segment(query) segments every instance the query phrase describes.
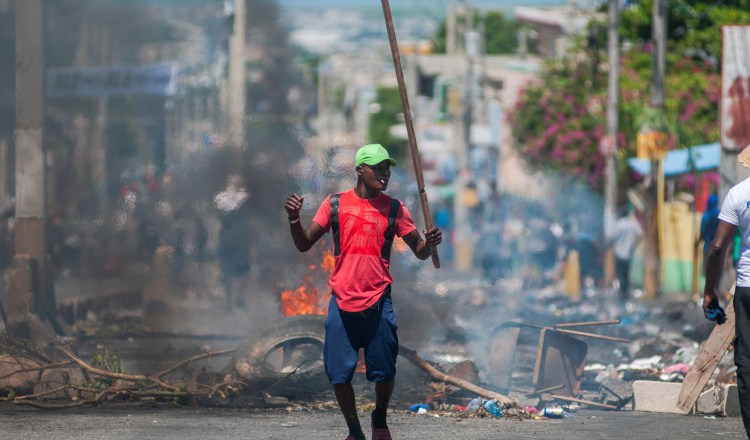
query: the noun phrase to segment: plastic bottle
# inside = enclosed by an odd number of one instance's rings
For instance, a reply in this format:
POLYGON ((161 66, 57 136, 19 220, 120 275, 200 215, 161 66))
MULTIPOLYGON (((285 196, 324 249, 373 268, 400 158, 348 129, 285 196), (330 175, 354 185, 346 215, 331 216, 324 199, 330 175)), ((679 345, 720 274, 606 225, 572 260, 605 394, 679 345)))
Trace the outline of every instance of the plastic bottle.
POLYGON ((467 406, 467 411, 475 411, 482 407, 483 403, 483 399, 479 398, 476 398, 469 402, 467 406))
POLYGON ((548 418, 557 419, 568 418, 571 416, 563 408, 557 407, 546 407, 541 411, 541 415, 548 418))
POLYGON ((428 405, 423 403, 418 403, 420 404, 415 404, 408 407, 409 411, 419 413, 420 411, 421 410, 425 412, 429 410, 429 406, 428 405))
POLYGON ((483 405, 486 411, 494 417, 499 418, 503 416, 502 410, 495 400, 485 400, 483 405))

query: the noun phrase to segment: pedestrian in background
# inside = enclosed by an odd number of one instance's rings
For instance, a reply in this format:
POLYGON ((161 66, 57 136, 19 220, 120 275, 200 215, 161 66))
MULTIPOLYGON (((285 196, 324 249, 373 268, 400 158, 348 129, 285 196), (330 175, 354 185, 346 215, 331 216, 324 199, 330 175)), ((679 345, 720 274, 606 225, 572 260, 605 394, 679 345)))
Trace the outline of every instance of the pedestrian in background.
POLYGON ((616 262, 616 273, 618 281, 620 295, 623 300, 627 300, 630 293, 630 271, 633 253, 638 242, 642 236, 642 230, 640 225, 633 215, 626 209, 621 212, 619 217, 614 226, 612 248, 616 262))
POLYGON ((401 237, 419 260, 430 258, 430 249, 441 243, 441 231, 437 227, 425 232, 426 242, 419 234, 407 209, 403 203, 384 194, 391 175, 390 166, 397 164, 380 144, 370 144, 360 148, 355 155, 356 186, 344 193, 329 195, 321 205, 307 229, 302 228, 300 213, 304 199, 295 193, 286 199, 285 206, 294 243, 298 250, 305 253, 328 231, 333 232, 335 267, 329 281, 332 291, 325 327, 324 358, 325 369, 349 429, 347 440, 365 439, 357 414, 354 390, 351 383, 358 359, 359 348, 364 348, 367 380, 375 383, 376 406, 371 415, 372 440, 390 440, 391 436, 386 421, 386 413, 394 387, 395 365, 398 352, 397 324, 391 297, 390 250, 394 235, 401 237))
MULTIPOLYGON (((739 183, 730 189, 723 203, 718 217, 719 221, 714 237, 707 250, 705 264, 706 280, 704 288, 703 310, 707 319, 723 324, 727 319, 720 304, 716 289, 724 267, 724 258, 738 228, 741 232, 740 255, 736 273, 736 288, 733 300, 735 320, 734 360, 737 367, 737 382, 742 418, 746 433, 750 439, 750 246, 750 177, 739 183)), ((738 161, 745 167, 750 169, 750 144, 738 156, 738 161)))
POLYGON ((230 309, 234 307, 246 308, 246 287, 247 277, 250 270, 249 245, 251 239, 250 228, 248 222, 250 216, 248 200, 249 194, 242 183, 242 177, 236 174, 230 174, 227 179, 227 185, 224 190, 215 195, 214 200, 221 226, 219 234, 218 257, 226 300, 226 308, 230 309))

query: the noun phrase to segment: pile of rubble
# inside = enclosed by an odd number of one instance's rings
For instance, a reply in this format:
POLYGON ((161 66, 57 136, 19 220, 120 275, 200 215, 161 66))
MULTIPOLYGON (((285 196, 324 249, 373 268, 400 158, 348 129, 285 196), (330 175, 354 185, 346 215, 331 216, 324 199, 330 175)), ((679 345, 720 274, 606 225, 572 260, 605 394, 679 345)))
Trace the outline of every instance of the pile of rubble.
MULTIPOLYGON (((406 381, 400 380, 401 394, 394 396, 394 407, 457 417, 551 418, 568 417, 582 406, 607 410, 636 410, 715 415, 737 415, 739 410, 731 350, 705 377, 688 409, 680 399, 681 387, 701 354, 700 344, 708 338, 713 328, 688 301, 632 302, 622 304, 613 292, 601 292, 576 301, 549 291, 526 293, 521 305, 513 308, 513 319, 496 324, 487 334, 481 360, 456 357, 446 361, 401 346, 400 355, 414 371, 406 381)), ((116 400, 160 400, 177 404, 287 406, 291 407, 325 405, 331 396, 322 366, 323 316, 304 315, 282 319, 249 336, 237 349, 199 352, 153 374, 128 374, 122 371, 117 356, 102 346, 89 361, 77 355, 74 347, 53 337, 49 347, 42 350, 7 338, 0 342, 0 400, 41 407, 70 407, 116 400)), ((491 300, 477 302, 475 297, 469 307, 492 307, 491 300)), ((514 293, 506 292, 493 298, 501 305, 514 293)))

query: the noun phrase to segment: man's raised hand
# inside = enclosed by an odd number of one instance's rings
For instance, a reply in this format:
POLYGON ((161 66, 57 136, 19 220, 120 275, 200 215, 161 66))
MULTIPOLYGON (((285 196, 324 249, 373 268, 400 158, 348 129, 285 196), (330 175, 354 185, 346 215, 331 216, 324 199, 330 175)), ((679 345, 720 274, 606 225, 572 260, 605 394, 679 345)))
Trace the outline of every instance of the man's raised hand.
POLYGON ((302 206, 305 198, 296 194, 293 194, 287 198, 285 202, 285 208, 289 219, 293 220, 299 217, 302 206))

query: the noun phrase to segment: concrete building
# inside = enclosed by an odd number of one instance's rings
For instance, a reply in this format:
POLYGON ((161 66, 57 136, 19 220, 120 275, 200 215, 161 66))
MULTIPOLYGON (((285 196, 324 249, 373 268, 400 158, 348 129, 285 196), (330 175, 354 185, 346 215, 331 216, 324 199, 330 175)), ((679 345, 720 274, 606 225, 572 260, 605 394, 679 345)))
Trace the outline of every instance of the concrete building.
MULTIPOLYGON (((469 155, 469 163, 477 180, 481 180, 478 171, 482 161, 489 161, 496 169, 488 171, 484 178, 491 180, 497 191, 534 195, 529 190, 529 177, 520 158, 512 147, 512 132, 506 117, 512 110, 524 85, 533 80, 542 60, 532 57, 521 58, 516 56, 484 56, 476 63, 473 102, 469 155)), ((413 55, 407 59, 407 65, 412 66, 409 89, 413 96, 415 128, 420 143, 426 183, 439 186, 453 180, 446 174, 456 162, 456 125, 461 122, 459 115, 462 92, 466 86, 465 79, 469 68, 467 58, 462 55, 435 55, 413 55)), ((395 133, 406 136, 405 126, 395 127, 395 133)))
MULTIPOLYGON (((606 19, 605 15, 575 6, 548 8, 540 8, 521 6, 514 8, 515 19, 532 30, 538 43, 540 54, 545 57, 554 57, 561 56, 569 46, 573 37, 584 34, 589 21, 595 18, 602 20, 606 19)), ((526 32, 525 37, 529 38, 533 36, 526 32)))

